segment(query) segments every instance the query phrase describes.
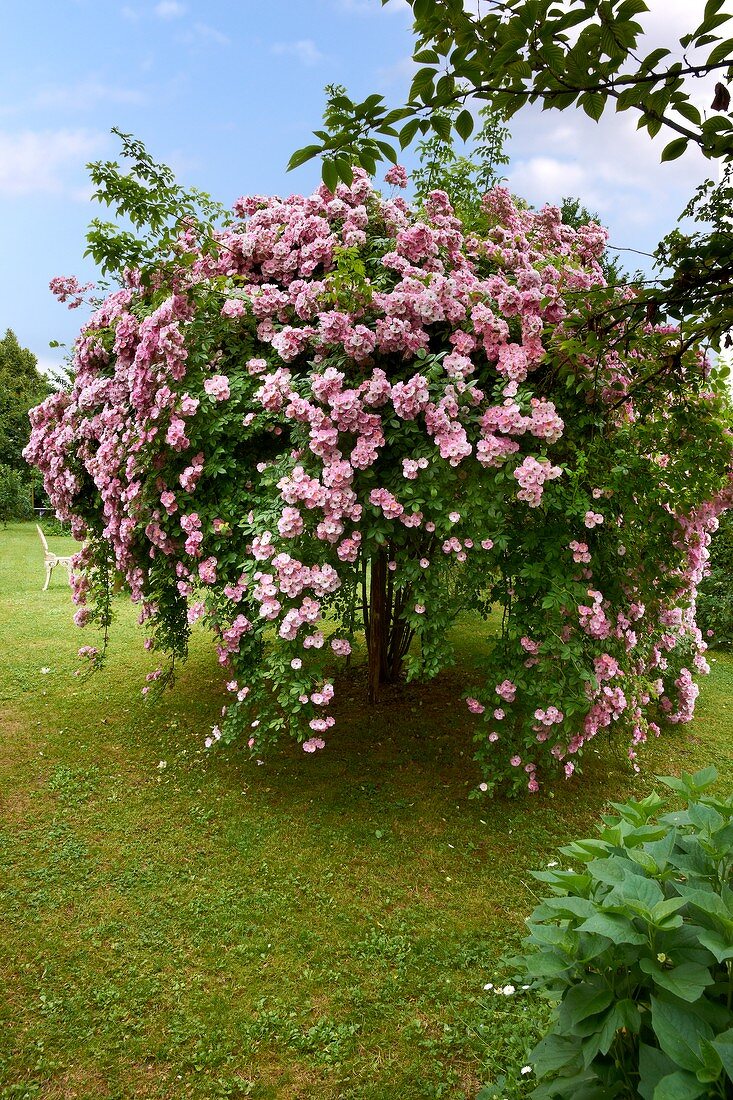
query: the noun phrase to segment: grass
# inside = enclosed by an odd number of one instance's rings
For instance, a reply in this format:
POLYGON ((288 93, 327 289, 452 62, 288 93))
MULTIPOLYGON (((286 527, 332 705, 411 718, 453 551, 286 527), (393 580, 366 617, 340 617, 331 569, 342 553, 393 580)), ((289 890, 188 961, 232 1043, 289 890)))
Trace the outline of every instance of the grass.
MULTIPOLYGON (((42 556, 32 524, 0 528, 0 989, 0 1100, 233 1097, 374 1100, 475 1097, 482 1083, 496 1082, 496 1096, 523 1097, 531 1087, 519 1073, 542 1011, 525 997, 503 998, 482 990, 502 974, 500 956, 514 946, 535 899, 530 869, 548 862, 556 846, 591 831, 605 800, 648 790, 650 775, 716 763, 727 786, 733 776, 733 658, 717 654, 693 727, 670 729, 648 752, 644 776, 633 777, 619 748, 603 744, 587 761, 586 776, 529 800, 468 801, 475 782, 468 720, 456 705, 465 671, 481 648, 469 622, 457 629, 459 664, 426 692, 415 686, 396 689, 387 704, 371 711, 363 705, 359 673, 338 685, 337 729, 325 752, 312 758, 289 745, 257 767, 234 747, 206 755, 201 745, 222 704, 221 676, 206 636, 197 634, 189 662, 171 693, 147 703, 138 692, 150 663, 131 609, 121 601, 108 669, 88 680, 74 677, 76 648, 86 638, 72 626, 69 593, 60 569, 44 594, 42 556)), ((49 537, 52 549, 68 554, 71 540, 49 537)))

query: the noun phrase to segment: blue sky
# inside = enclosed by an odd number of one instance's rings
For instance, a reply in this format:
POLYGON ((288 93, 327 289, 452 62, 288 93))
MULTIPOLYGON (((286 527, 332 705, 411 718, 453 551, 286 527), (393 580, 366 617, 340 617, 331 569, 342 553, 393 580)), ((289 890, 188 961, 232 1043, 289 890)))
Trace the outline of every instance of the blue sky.
MULTIPOLYGON (((289 175, 284 170, 291 151, 305 143, 320 119, 326 82, 344 83, 356 98, 377 89, 397 103, 408 85, 411 68, 409 9, 399 0, 383 8, 377 0, 28 0, 8 5, 4 17, 4 63, 0 78, 0 331, 10 326, 46 367, 59 360, 61 353, 48 347, 50 339, 71 342, 84 316, 58 305, 48 291, 48 280, 59 273, 94 278, 94 270, 82 257, 86 225, 100 209, 90 203, 86 161, 115 156, 112 125, 143 139, 155 157, 172 165, 182 182, 200 187, 227 204, 242 194, 312 189, 319 171, 313 163, 289 175)), ((693 188, 711 170, 694 152, 668 166, 658 164, 659 147, 637 132, 631 114, 604 117, 598 126, 576 112, 546 113, 530 108, 512 121, 510 187, 536 204, 578 194, 609 225, 613 242, 647 251, 671 227, 693 188)), ((652 10, 646 18, 652 47, 690 28, 704 0, 648 0, 652 10)), ((710 88, 699 88, 700 103, 710 102, 710 88)))

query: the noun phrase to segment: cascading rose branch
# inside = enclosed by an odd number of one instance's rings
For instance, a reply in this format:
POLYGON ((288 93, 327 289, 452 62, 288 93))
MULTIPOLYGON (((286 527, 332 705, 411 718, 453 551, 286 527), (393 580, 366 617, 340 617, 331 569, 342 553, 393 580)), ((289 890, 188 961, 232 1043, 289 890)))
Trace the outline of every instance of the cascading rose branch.
MULTIPOLYGON (((138 271, 91 316, 76 343, 74 385, 33 410, 28 459, 42 470, 54 507, 86 544, 75 560, 76 623, 109 622, 109 583, 124 583, 148 625, 148 647, 182 658, 191 625, 200 619, 214 631, 231 699, 208 743, 242 734, 256 754, 285 730, 315 752, 332 726, 333 673, 362 631, 369 650, 369 694, 401 673, 430 679, 451 659, 450 627, 458 611, 503 608, 502 627, 466 693, 486 789, 501 781, 534 791, 548 768, 571 776, 582 749, 603 727, 627 735, 631 760, 658 720, 689 721, 697 691, 692 675, 707 670, 693 605, 717 514, 731 502, 731 442, 725 406, 708 384, 709 365, 695 349, 674 358, 680 339, 667 327, 625 330, 620 318, 603 334, 578 324, 586 297, 604 284, 599 262, 607 235, 594 223, 576 231, 562 224, 558 209, 521 210, 502 187, 486 196, 483 233, 464 233, 444 192, 434 192, 419 215, 400 197, 383 198, 359 170, 352 185, 287 199, 255 197, 238 200, 233 223, 215 234, 216 248, 198 252, 196 227, 189 224, 168 261, 142 280, 138 271)), ((404 172, 396 167, 387 182, 403 186, 404 172)))

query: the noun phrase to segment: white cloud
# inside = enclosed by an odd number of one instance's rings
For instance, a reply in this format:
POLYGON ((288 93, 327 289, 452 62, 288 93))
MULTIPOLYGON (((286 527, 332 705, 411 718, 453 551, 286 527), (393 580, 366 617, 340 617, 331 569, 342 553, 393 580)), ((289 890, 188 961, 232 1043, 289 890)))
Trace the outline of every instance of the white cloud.
POLYGON ((143 105, 146 100, 145 94, 138 89, 107 84, 94 78, 73 85, 63 86, 49 86, 38 90, 24 106, 33 109, 80 110, 88 110, 103 102, 124 105, 143 105))
POLYGON ((271 50, 272 54, 293 56, 303 64, 310 67, 316 65, 325 59, 325 55, 320 52, 312 39, 302 39, 291 42, 279 42, 272 45, 271 50))
POLYGON ((91 156, 97 156, 108 140, 107 135, 80 129, 74 130, 40 131, 26 130, 15 134, 0 130, 0 194, 13 197, 43 193, 72 195, 79 185, 79 171, 91 156))
POLYGON ((186 11, 186 6, 177 0, 159 0, 153 10, 158 17, 164 19, 169 19, 178 18, 184 15, 186 11))
POLYGON ((231 39, 223 33, 207 24, 201 23, 195 23, 193 29, 195 35, 200 39, 206 40, 222 46, 231 45, 231 39))

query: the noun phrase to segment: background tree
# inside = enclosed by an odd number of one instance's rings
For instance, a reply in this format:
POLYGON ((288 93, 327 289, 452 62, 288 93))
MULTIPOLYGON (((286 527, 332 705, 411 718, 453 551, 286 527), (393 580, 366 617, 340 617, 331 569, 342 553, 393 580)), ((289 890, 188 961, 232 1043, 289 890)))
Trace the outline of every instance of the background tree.
POLYGON ((36 472, 30 470, 21 454, 30 437, 29 409, 47 396, 51 387, 38 370, 36 356, 29 350, 21 347, 14 332, 8 329, 0 342, 0 518, 3 522, 15 518, 28 518, 32 513, 31 485, 34 481, 40 490, 41 480, 36 472))
POLYGON ((422 207, 433 189, 441 189, 448 193, 456 213, 466 228, 477 227, 486 219, 480 198, 503 180, 499 170, 510 162, 504 148, 510 133, 502 118, 487 104, 479 111, 480 127, 471 150, 465 155, 457 154, 453 140, 454 126, 458 108, 454 107, 442 112, 445 122, 437 121, 440 130, 422 138, 417 145, 419 162, 411 177, 417 206, 422 207))
POLYGON ((27 466, 22 457, 22 451, 30 437, 30 426, 27 412, 49 393, 49 385, 38 370, 37 359, 31 351, 21 347, 14 332, 9 328, 0 342, 0 463, 27 475, 27 466))
MULTIPOLYGON (((650 9, 642 0, 570 0, 562 5, 530 0, 488 0, 474 7, 459 0, 407 0, 413 10, 415 39, 413 59, 417 65, 406 104, 390 109, 376 93, 357 103, 342 94, 331 104, 325 130, 316 131, 317 142, 298 151, 291 160, 291 168, 316 155, 323 155, 323 180, 350 180, 353 163, 372 169, 377 160, 397 158, 397 144, 404 148, 431 131, 444 138, 450 129, 467 139, 475 127, 474 101, 485 101, 508 120, 528 102, 559 110, 578 105, 594 120, 599 120, 607 107, 638 113, 639 125, 652 136, 665 131, 671 139, 662 151, 662 160, 674 160, 693 144, 710 160, 720 159, 728 168, 733 160, 733 123, 729 115, 730 93, 725 83, 733 79, 733 39, 722 36, 731 15, 723 11, 725 0, 708 0, 701 23, 670 46, 644 50, 643 15, 650 9), (687 79, 717 76, 713 99, 705 117, 693 101, 687 79), (692 51, 704 51, 701 62, 689 58, 692 51)), ((657 256, 662 271, 658 283, 637 294, 627 307, 641 316, 665 314, 680 323, 686 340, 704 336, 717 348, 733 326, 733 233, 729 219, 733 196, 729 171, 718 186, 710 181, 698 192, 685 213, 706 225, 699 233, 675 232, 661 244, 657 256)))

